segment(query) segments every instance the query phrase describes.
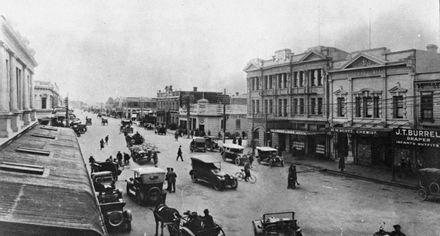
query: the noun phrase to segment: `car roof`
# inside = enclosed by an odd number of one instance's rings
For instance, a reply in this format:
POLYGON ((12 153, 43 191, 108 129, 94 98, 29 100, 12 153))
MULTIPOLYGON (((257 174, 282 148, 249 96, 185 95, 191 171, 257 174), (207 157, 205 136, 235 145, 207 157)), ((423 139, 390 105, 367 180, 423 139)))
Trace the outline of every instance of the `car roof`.
POLYGON ((193 156, 192 155, 191 160, 195 160, 207 163, 215 163, 220 162, 220 161, 213 157, 208 155, 199 155, 197 156, 193 156))
POLYGON ((222 147, 225 147, 237 149, 244 149, 244 147, 237 144, 226 143, 222 145, 224 146, 222 147))
POLYGON ((194 137, 193 140, 196 141, 205 141, 205 138, 203 137, 194 137))
POLYGON ((94 172, 93 171, 92 176, 101 176, 112 175, 112 172, 110 171, 102 171, 98 172, 94 172))
POLYGON ((257 150, 262 151, 277 151, 277 149, 270 147, 265 146, 263 147, 257 147, 256 146, 257 150))
POLYGON ((166 172, 165 170, 157 167, 147 166, 149 167, 141 167, 134 170, 136 172, 137 172, 142 175, 143 174, 160 173, 161 173, 165 174, 166 172))

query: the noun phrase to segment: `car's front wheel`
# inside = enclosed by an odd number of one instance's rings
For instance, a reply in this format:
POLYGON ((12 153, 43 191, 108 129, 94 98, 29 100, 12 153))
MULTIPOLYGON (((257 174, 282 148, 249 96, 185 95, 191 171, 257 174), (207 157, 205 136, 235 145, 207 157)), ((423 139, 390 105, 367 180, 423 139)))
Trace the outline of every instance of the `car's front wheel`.
POLYGON ((236 162, 234 163, 238 166, 240 166, 241 163, 240 158, 241 157, 236 157, 234 162, 236 162))
POLYGON ((217 181, 213 184, 213 188, 218 191, 221 191, 222 190, 222 186, 220 182, 221 181, 217 181))
POLYGON ((239 180, 235 179, 232 184, 231 187, 233 189, 237 189, 238 185, 238 181, 239 180))

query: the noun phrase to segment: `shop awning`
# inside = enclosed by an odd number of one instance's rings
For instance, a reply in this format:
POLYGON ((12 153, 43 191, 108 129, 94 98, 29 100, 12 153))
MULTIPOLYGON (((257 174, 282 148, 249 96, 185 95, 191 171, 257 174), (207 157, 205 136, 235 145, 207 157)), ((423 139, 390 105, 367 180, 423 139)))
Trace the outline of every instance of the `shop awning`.
POLYGON ((305 135, 303 136, 310 135, 324 135, 327 133, 324 131, 305 131, 301 130, 283 129, 271 129, 270 131, 273 133, 289 134, 296 135, 305 135))

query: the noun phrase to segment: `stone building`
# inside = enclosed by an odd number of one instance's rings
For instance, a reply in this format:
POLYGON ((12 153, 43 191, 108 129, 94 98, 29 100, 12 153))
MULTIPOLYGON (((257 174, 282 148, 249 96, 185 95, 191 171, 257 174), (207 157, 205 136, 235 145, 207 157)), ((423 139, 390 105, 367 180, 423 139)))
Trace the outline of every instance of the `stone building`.
POLYGON ((33 82, 34 68, 38 65, 34 58, 35 51, 28 47, 29 41, 15 31, 2 15, 0 18, 0 138, 8 138, 17 133, 36 121, 36 118, 33 101, 33 82))
POLYGON ((331 129, 331 157, 336 158, 343 157, 347 160, 361 165, 390 166, 399 162, 402 158, 414 164, 418 159, 430 166, 440 167, 440 162, 432 155, 436 153, 438 157, 438 148, 418 148, 411 145, 404 145, 396 144, 393 134, 396 130, 405 129, 423 129, 436 130, 440 128, 439 113, 440 109, 436 105, 440 100, 434 95, 439 93, 439 88, 436 84, 440 77, 440 56, 436 51, 437 47, 431 44, 426 51, 413 49, 393 52, 386 48, 379 48, 353 52, 344 60, 334 62, 333 67, 329 72, 330 113, 329 122, 331 129))
POLYGON ((46 116, 51 114, 54 108, 62 106, 62 99, 59 94, 59 89, 56 83, 54 83, 47 81, 40 81, 34 80, 34 107, 38 117, 42 116, 46 116))
POLYGON ((173 88, 170 84, 170 86, 166 86, 164 91, 159 90, 157 94, 156 103, 157 101, 157 122, 161 124, 169 125, 173 123, 178 125, 179 121, 179 109, 183 107, 188 101, 187 98, 189 98, 190 104, 195 104, 198 100, 203 99, 207 99, 209 103, 222 103, 226 96, 221 92, 198 91, 197 87, 193 87, 192 91, 177 90, 173 90, 173 88))
POLYGON ((349 55, 345 51, 331 47, 318 46, 309 49, 299 54, 294 54, 288 49, 278 50, 270 60, 255 59, 250 61, 244 70, 247 74, 249 132, 252 142, 257 146, 277 146, 283 151, 303 156, 328 156, 329 152, 327 148, 329 140, 326 132, 328 112, 328 90, 327 71, 331 68, 332 60, 340 60, 349 55))
POLYGON ((154 98, 142 97, 122 97, 116 100, 119 102, 119 108, 122 112, 122 116, 129 119, 138 119, 142 116, 147 115, 145 114, 155 113, 156 111, 157 104, 155 99, 154 98))

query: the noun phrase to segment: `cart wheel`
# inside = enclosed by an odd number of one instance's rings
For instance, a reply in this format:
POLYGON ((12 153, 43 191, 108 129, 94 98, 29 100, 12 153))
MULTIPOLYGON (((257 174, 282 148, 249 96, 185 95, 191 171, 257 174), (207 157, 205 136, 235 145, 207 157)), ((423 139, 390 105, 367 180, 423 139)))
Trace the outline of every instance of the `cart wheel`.
POLYGON ((438 185, 436 182, 432 182, 429 186, 429 191, 432 193, 439 193, 440 189, 439 183, 438 185))
POLYGON ((239 157, 236 157, 235 159, 235 163, 238 167, 239 165, 240 167, 241 161, 239 157))
POLYGON ((418 197, 423 201, 427 200, 428 196, 427 192, 423 189, 419 189, 417 192, 418 197))
POLYGON ((250 183, 255 184, 257 180, 255 176, 253 175, 251 175, 248 179, 250 183))

